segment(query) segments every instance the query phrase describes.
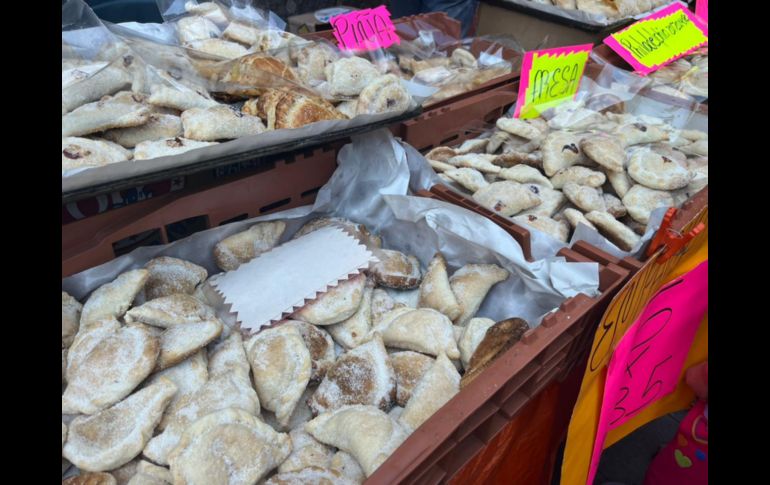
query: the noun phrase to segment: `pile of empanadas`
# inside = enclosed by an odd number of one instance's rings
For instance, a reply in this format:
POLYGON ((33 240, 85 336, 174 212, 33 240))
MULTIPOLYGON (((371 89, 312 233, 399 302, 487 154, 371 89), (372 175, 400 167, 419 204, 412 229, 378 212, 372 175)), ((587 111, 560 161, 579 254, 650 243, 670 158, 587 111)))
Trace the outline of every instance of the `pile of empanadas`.
POLYGON ((688 98, 692 97, 703 98, 708 98, 708 47, 699 50, 692 54, 679 59, 653 72, 649 76, 656 84, 655 89, 660 92, 674 96, 688 98))
POLYGON ((330 45, 308 41, 287 32, 261 29, 237 19, 230 21, 218 4, 188 2, 185 7, 190 14, 175 22, 179 44, 187 49, 190 65, 197 69, 193 79, 161 66, 147 66, 132 53, 126 53, 111 63, 69 58, 62 58, 62 171, 172 155, 269 130, 297 128, 318 121, 353 118, 357 115, 404 111, 412 102, 411 96, 398 77, 362 58, 341 56, 338 50, 330 45))
MULTIPOLYGON (((345 280, 295 312, 289 319, 253 334, 242 333, 236 324, 223 322, 209 304, 205 268, 174 257, 157 257, 139 269, 130 270, 92 292, 83 305, 62 291, 62 421, 63 471, 72 463, 88 483, 220 484, 359 483, 372 474, 408 436, 529 329, 525 321, 515 318, 499 322, 475 316, 491 287, 509 277, 508 271, 494 264, 467 264, 451 273, 440 252, 423 268, 416 257, 380 247, 383 241, 360 224, 337 218, 319 218, 306 223, 294 238, 334 223, 375 251, 381 261, 366 272, 345 280)), ((262 222, 219 242, 213 251, 216 264, 227 272, 276 246, 287 227, 283 221, 262 222)))
POLYGON ((576 10, 613 19, 617 19, 629 17, 643 13, 664 5, 671 2, 671 0, 529 0, 536 3, 552 5, 565 10, 576 10))
POLYGON ((638 243, 645 232, 652 211, 659 207, 679 206, 708 184, 708 134, 699 130, 676 129, 660 119, 626 113, 624 102, 611 95, 594 95, 581 102, 567 102, 535 119, 523 120, 507 117, 497 119, 495 132, 466 142, 457 147, 436 147, 426 154, 429 163, 447 183, 470 194, 475 201, 519 223, 547 234, 566 243, 573 229, 582 224, 597 230, 621 250, 629 251, 638 243))

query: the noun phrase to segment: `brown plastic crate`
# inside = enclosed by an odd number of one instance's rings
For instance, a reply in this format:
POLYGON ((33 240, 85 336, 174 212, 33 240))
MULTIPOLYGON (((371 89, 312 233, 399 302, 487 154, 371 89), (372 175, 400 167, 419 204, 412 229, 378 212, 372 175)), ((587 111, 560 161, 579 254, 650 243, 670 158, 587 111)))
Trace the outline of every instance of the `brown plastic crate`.
POLYGON ((460 143, 465 139, 477 137, 486 128, 485 124, 492 124, 506 113, 507 109, 516 101, 519 84, 517 80, 507 84, 461 99, 452 103, 425 111, 416 118, 402 122, 392 127, 393 133, 398 136, 418 150, 425 150, 438 146, 460 143))
POLYGON ((598 262, 593 257, 594 252, 578 245, 571 249, 566 248, 557 253, 570 261, 596 261, 600 266, 600 295, 593 298, 580 294, 563 302, 557 311, 545 317, 540 326, 527 332, 522 340, 496 359, 488 368, 415 431, 377 470, 365 483, 369 485, 398 483, 427 485, 447 482, 452 477, 497 435, 510 420, 538 393, 555 380, 565 375, 581 356, 585 355, 588 347, 584 343, 587 336, 592 336, 599 319, 614 295, 629 276, 629 271, 620 267, 616 258, 603 253, 598 262))
POLYGON ((279 159, 263 167, 261 172, 226 182, 220 180, 205 183, 201 186, 160 196, 67 224, 62 226, 62 278, 112 260, 116 255, 113 245, 129 237, 152 232, 159 233, 159 243, 169 243, 168 226, 177 222, 197 218, 203 219, 204 223, 200 230, 208 229, 237 218, 248 218, 313 203, 318 189, 328 181, 337 166, 336 161, 340 143, 279 159))

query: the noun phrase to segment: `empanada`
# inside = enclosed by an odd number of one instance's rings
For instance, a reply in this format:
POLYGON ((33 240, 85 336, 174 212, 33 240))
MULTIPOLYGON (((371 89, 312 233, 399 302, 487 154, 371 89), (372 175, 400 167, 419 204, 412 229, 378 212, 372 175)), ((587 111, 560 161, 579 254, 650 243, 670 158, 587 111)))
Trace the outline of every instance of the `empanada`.
POLYGON ((463 167, 472 168, 484 173, 499 174, 501 170, 500 166, 496 165, 493 161, 497 160, 498 156, 486 154, 472 153, 457 155, 447 160, 446 163, 459 167, 463 167))
POLYGON ((344 451, 337 451, 333 456, 330 463, 330 468, 336 470, 343 476, 351 480, 356 483, 362 483, 366 477, 361 467, 353 456, 344 451))
POLYGON ((298 428, 293 430, 288 434, 291 439, 291 453, 286 459, 278 468, 278 473, 285 473, 298 471, 308 467, 317 467, 324 468, 328 466, 333 454, 332 449, 325 445, 317 441, 302 428, 298 428))
MULTIPOLYGON (((116 403, 131 393, 150 373, 154 367, 160 351, 160 345, 158 339, 154 337, 139 323, 116 328, 112 323, 105 333, 93 345, 89 352, 75 361, 77 349, 72 349, 69 357, 72 363, 67 369, 67 379, 68 385, 62 397, 62 414, 94 414, 116 403)), ((79 342, 81 348, 86 345, 87 336, 79 342)))
POLYGON ((372 326, 376 326, 380 321, 382 316, 397 307, 405 305, 396 302, 388 292, 381 288, 375 288, 372 294, 372 321, 371 319, 372 326))
POLYGON ((382 249, 378 254, 380 261, 372 267, 371 273, 377 283, 385 287, 405 290, 417 288, 420 284, 421 278, 420 264, 416 257, 411 255, 408 256, 403 253, 394 250, 382 249))
POLYGON ((145 381, 148 386, 163 378, 169 379, 176 385, 177 391, 164 412, 163 417, 158 424, 156 429, 162 431, 171 417, 175 413, 184 397, 191 395, 197 391, 208 380, 207 359, 206 349, 202 349, 178 364, 153 374, 145 381))
POLYGON ((449 147, 437 147, 430 150, 425 156, 426 159, 438 161, 442 162, 446 162, 450 159, 460 154, 454 149, 449 147))
POLYGON ((177 29, 177 34, 181 44, 203 39, 211 39, 219 37, 222 32, 212 21, 204 17, 195 15, 179 19, 176 25, 177 29))
POLYGON ((461 377, 457 370, 444 353, 441 353, 430 368, 422 377, 414 388, 410 397, 399 420, 404 423, 412 429, 416 429, 455 395, 459 392, 459 386, 461 377))
POLYGON ((552 183, 535 168, 523 164, 519 164, 502 170, 497 174, 500 178, 520 183, 533 183, 545 186, 549 188, 553 188, 552 183))
POLYGON ((201 90, 197 90, 178 84, 172 87, 158 84, 151 86, 151 94, 148 101, 151 105, 172 108, 181 111, 196 108, 204 108, 217 106, 220 104, 208 96, 208 94, 201 90))
MULTIPOLYGON (((492 286, 507 279, 509 275, 508 271, 494 264, 467 264, 455 272, 450 279, 450 285, 462 309, 462 314, 453 322, 457 325, 465 326, 470 319, 474 317, 492 286)), ((459 358, 448 352, 447 356, 451 359, 459 358)))
POLYGON ((598 189, 583 185, 579 185, 573 182, 566 182, 562 189, 564 194, 568 200, 580 209, 586 212, 595 211, 605 211, 606 207, 605 203, 598 189))
POLYGON ((627 172, 624 170, 619 172, 606 171, 606 176, 611 186, 617 195, 622 198, 630 189, 634 184, 633 180, 628 176, 627 172))
POLYGON ((565 218, 573 228, 577 228, 578 224, 583 224, 592 229, 596 229, 594 225, 589 221, 585 217, 581 211, 571 208, 567 208, 562 212, 565 218))
POLYGON ((412 394, 414 388, 425 373, 432 366, 435 359, 423 354, 412 351, 401 351, 390 354, 390 360, 394 370, 396 378, 396 403, 400 406, 405 406, 412 394))
POLYGON ((114 477, 110 473, 102 472, 87 472, 79 475, 73 476, 62 480, 62 485, 118 485, 118 483, 114 477))
POLYGON ((299 49, 297 56, 297 72, 300 78, 307 83, 315 81, 326 81, 325 68, 340 58, 334 50, 323 44, 315 44, 299 49))
POLYGON ((455 296, 452 292, 446 267, 446 261, 440 252, 435 254, 433 258, 428 265, 426 273, 419 288, 419 298, 418 307, 423 308, 432 308, 444 314, 451 320, 458 318, 461 313, 461 308, 455 296))
POLYGON ((360 57, 352 56, 354 57, 342 58, 326 66, 325 69, 326 79, 329 84, 330 90, 330 94, 334 96, 352 96, 359 95, 365 87, 369 85, 381 75, 376 67, 370 62, 360 57))
POLYGON ((230 408, 215 412, 201 418, 191 425, 184 433, 178 445, 169 456, 170 467, 175 483, 183 483, 191 485, 207 485, 215 483, 226 483, 232 485, 247 485, 256 483, 269 472, 286 459, 291 451, 291 440, 287 434, 278 433, 258 418, 240 409, 230 408))
POLYGON ((106 65, 106 63, 96 63, 89 65, 72 68, 62 72, 62 115, 87 103, 96 101, 107 95, 111 95, 119 91, 130 87, 132 80, 130 73, 117 65, 106 65), (69 79, 65 86, 65 77, 69 79))
POLYGON ((353 316, 359 308, 363 295, 364 287, 366 283, 366 276, 362 273, 343 281, 322 293, 314 300, 310 302, 294 313, 292 318, 316 325, 329 325, 341 322, 353 316))
POLYGON ((557 107, 557 114, 548 120, 548 126, 552 129, 561 130, 565 129, 576 130, 585 130, 606 122, 606 118, 596 111, 579 107, 571 107, 565 103, 566 107, 560 110, 557 107))
POLYGON ((506 180, 504 181, 494 182, 474 193, 472 197, 478 203, 505 216, 511 216, 540 204, 542 200, 524 185, 516 182, 506 180))
POLYGON ((173 483, 173 478, 170 472, 167 468, 161 467, 144 460, 140 460, 136 467, 136 473, 130 480, 127 485, 169 485, 173 483))
POLYGON ((356 108, 356 114, 372 114, 388 112, 399 112, 407 109, 411 102, 411 97, 399 78, 392 74, 386 74, 375 79, 369 83, 360 91, 356 108))
POLYGON ((217 144, 217 142, 203 142, 180 137, 151 141, 147 141, 137 144, 134 151, 134 159, 139 160, 150 159, 181 154, 191 150, 217 144))
POLYGON ((524 334, 529 328, 527 322, 519 318, 511 318, 498 322, 487 330, 483 338, 472 355, 465 373, 461 380, 460 387, 463 388, 466 386, 490 365, 499 356, 510 348, 521 339, 524 334))
POLYGON ((568 182, 570 182, 595 188, 599 188, 605 183, 607 178, 604 173, 581 166, 572 166, 560 170, 551 177, 551 181, 553 188, 560 189, 568 182))
POLYGON ((369 247, 373 246, 379 248, 382 246, 381 238, 369 232, 365 225, 356 223, 346 219, 337 217, 320 217, 311 220, 305 224, 292 236, 292 240, 324 227, 333 226, 339 227, 349 235, 355 238, 361 243, 369 247))
POLYGON ((152 434, 152 430, 161 418, 163 411, 176 391, 176 387, 170 380, 162 379, 156 383, 139 391, 111 407, 91 416, 78 416, 70 424, 67 441, 64 446, 63 455, 80 469, 90 471, 104 471, 119 467, 138 455, 152 434))
POLYGON ((454 338, 451 320, 443 314, 430 308, 421 308, 419 309, 396 309, 385 315, 374 331, 381 332, 383 340, 387 346, 417 351, 435 356, 444 351, 451 359, 457 359, 460 355, 454 338), (390 314, 396 317, 391 319, 390 314))
POLYGON ((290 324, 296 326, 307 348, 310 353, 312 370, 310 380, 312 382, 319 382, 325 375, 328 370, 333 364, 336 358, 334 347, 334 342, 329 334, 323 329, 302 321, 289 321, 285 324, 290 324))
POLYGON ((131 308, 125 315, 125 322, 138 322, 162 328, 168 328, 172 326, 193 322, 212 319, 216 316, 214 310, 196 298, 187 294, 177 293, 151 300, 139 306, 131 308))
POLYGON ((566 198, 563 192, 541 185, 534 183, 526 183, 525 186, 532 192, 540 198, 541 203, 532 208, 526 210, 519 213, 518 216, 535 215, 545 217, 551 217, 565 204, 566 198))
POLYGON ((384 410, 389 408, 396 395, 396 385, 395 376, 381 337, 375 333, 372 339, 361 345, 340 355, 308 402, 310 408, 314 415, 330 411, 349 404, 361 404, 372 405, 384 410))
POLYGON ((100 140, 77 137, 66 137, 62 139, 62 172, 74 169, 88 167, 97 167, 129 160, 132 156, 131 152, 116 144, 105 140, 100 140))
POLYGON ((243 344, 241 336, 239 332, 232 332, 228 337, 212 347, 209 352, 208 365, 209 375, 212 377, 219 375, 238 372, 248 380, 248 376, 250 371, 250 365, 243 344))
POLYGON ((193 108, 183 112, 181 118, 184 128, 184 137, 195 140, 210 141, 239 138, 245 136, 262 133, 265 128, 260 118, 246 114, 222 105, 208 108, 193 108))
POLYGON ((238 268, 241 264, 245 263, 276 246, 282 235, 286 226, 283 221, 269 221, 255 224, 246 230, 227 237, 214 246, 214 259, 218 267, 224 271, 232 271, 238 268))
POLYGON ((360 482, 353 481, 343 475, 337 470, 315 466, 311 466, 302 469, 290 472, 282 472, 273 476, 264 482, 264 485, 355 485, 360 482))
POLYGON ((515 118, 502 117, 497 120, 496 124, 497 128, 510 134, 524 138, 528 140, 538 139, 543 136, 543 132, 531 124, 521 119, 515 118))
POLYGON ((372 298, 374 290, 372 286, 367 284, 364 289, 360 305, 356 312, 349 318, 339 323, 327 326, 325 327, 333 337, 336 342, 346 349, 352 349, 363 343, 367 337, 372 326, 372 298))
POLYGON ((628 168, 628 173, 633 180, 651 189, 666 190, 675 190, 687 186, 692 178, 690 171, 669 158, 645 148, 635 150, 631 155, 628 168))
POLYGON ((257 42, 259 34, 259 30, 244 23, 235 21, 229 23, 223 32, 221 37, 235 41, 250 47, 257 42))
POLYGON ((151 300, 176 294, 192 294, 197 286, 207 279, 208 273, 205 268, 185 260, 166 256, 162 256, 150 260, 144 267, 149 273, 145 288, 146 299, 151 300))
POLYGON ((169 327, 160 335, 160 352, 157 358, 156 370, 160 371, 179 363, 218 337, 222 332, 223 324, 219 319, 215 318, 210 320, 186 323, 169 327))
POLYGON ((486 318, 472 318, 464 328, 463 332, 458 341, 458 347, 460 351, 462 364, 464 369, 468 369, 470 360, 477 347, 483 339, 487 330, 495 324, 494 320, 486 318))
POLYGON ((70 347, 78 331, 79 327, 81 312, 83 307, 80 303, 67 293, 62 290, 62 349, 70 347))
POLYGON ((145 95, 124 91, 111 96, 105 96, 96 102, 85 104, 70 112, 62 117, 62 137, 79 136, 103 131, 114 128, 123 128, 141 125, 149 121, 150 109, 145 103, 145 95))
POLYGON ((632 218, 638 222, 647 225, 652 211, 659 207, 671 207, 675 205, 673 197, 669 192, 665 191, 650 189, 641 185, 634 185, 626 194, 623 198, 623 204, 632 218))
POLYGON ((286 425, 310 379, 312 370, 311 356, 296 326, 280 324, 275 327, 264 329, 245 342, 246 351, 252 370, 256 389, 263 407, 274 412, 279 423, 286 425))
POLYGON ((184 43, 183 45, 188 48, 226 59, 235 59, 248 54, 248 50, 240 44, 217 38, 211 38, 209 39, 200 39, 184 43))
POLYGON ((605 203, 606 211, 612 215, 613 217, 618 218, 625 216, 627 212, 627 209, 619 198, 611 194, 607 193, 603 193, 602 197, 605 203))
POLYGON ((598 228, 599 232, 620 249, 624 251, 631 251, 640 240, 640 236, 606 212, 596 211, 592 211, 585 214, 585 217, 598 228))
POLYGON ((657 126, 643 123, 633 123, 620 126, 616 131, 616 133, 625 146, 653 143, 668 140, 669 136, 664 130, 657 126))
POLYGON ((120 145, 126 148, 133 148, 138 144, 144 141, 151 141, 166 138, 181 136, 183 135, 183 127, 181 117, 169 114, 151 113, 148 118, 147 122, 139 126, 127 128, 121 128, 109 130, 103 133, 104 138, 120 145))
POLYGON ((617 172, 623 171, 625 163, 625 152, 622 144, 618 138, 604 134, 597 134, 585 138, 580 142, 580 146, 587 156, 603 167, 610 171, 617 172))
POLYGON ((444 174, 465 188, 472 193, 477 191, 490 184, 485 179, 481 172, 472 168, 462 167, 464 168, 457 168, 451 167, 451 169, 445 171, 444 174))
POLYGON ((550 217, 542 215, 529 214, 527 215, 519 215, 512 217, 515 222, 529 226, 547 234, 562 242, 567 242, 569 235, 569 225, 563 221, 558 221, 550 217))
POLYGON ((305 430, 312 435, 319 441, 348 452, 359 462, 367 477, 371 476, 374 472, 407 437, 409 432, 402 425, 374 406, 356 405, 349 405, 320 415, 305 425, 305 430))

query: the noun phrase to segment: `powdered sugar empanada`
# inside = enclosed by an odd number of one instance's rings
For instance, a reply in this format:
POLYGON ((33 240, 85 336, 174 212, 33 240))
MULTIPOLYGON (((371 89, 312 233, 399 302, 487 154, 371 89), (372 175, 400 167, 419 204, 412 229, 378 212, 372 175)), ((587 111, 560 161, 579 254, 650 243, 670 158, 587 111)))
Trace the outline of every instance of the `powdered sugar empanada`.
POLYGON ((213 309, 194 297, 186 294, 172 294, 170 295, 154 299, 131 309, 125 315, 125 322, 139 322, 157 327, 166 328, 176 325, 215 318, 215 313, 213 309))
POLYGON ((650 215, 653 210, 659 207, 670 207, 674 206, 674 200, 670 193, 665 191, 650 189, 641 185, 634 185, 623 198, 623 204, 627 209, 630 216, 639 223, 648 224, 650 215))
POLYGON ((430 369, 425 373, 415 387, 399 419, 412 429, 416 429, 455 395, 459 392, 459 386, 461 377, 454 365, 450 361, 445 354, 441 353, 437 358, 430 369))
POLYGON ((419 309, 397 309, 390 312, 396 318, 389 318, 389 315, 385 315, 380 323, 374 330, 382 333, 383 340, 387 346, 417 351, 435 356, 444 351, 451 359, 456 359, 460 356, 453 333, 452 322, 444 314, 429 308, 421 308, 419 309))
POLYGON ((111 96, 106 96, 96 102, 83 105, 62 117, 62 137, 85 135, 114 128, 123 128, 141 125, 149 121, 150 109, 145 103, 145 95, 124 91, 111 96))
POLYGON ((421 278, 420 264, 416 257, 411 255, 408 256, 396 250, 381 249, 378 254, 380 261, 372 267, 371 273, 377 283, 385 287, 405 290, 417 288, 420 284, 421 278))
POLYGON ((374 406, 356 405, 349 405, 321 415, 312 420, 305 425, 305 430, 312 435, 319 441, 338 448, 351 454, 361 466, 368 478, 408 436, 408 432, 402 425, 374 406))
POLYGON ((195 149, 217 144, 219 142, 205 142, 193 140, 181 137, 170 138, 153 141, 145 141, 136 145, 134 152, 134 160, 142 160, 177 155, 195 149))
POLYGON ((490 184, 485 179, 481 172, 472 168, 463 167, 461 168, 453 168, 445 171, 444 174, 458 183, 472 193, 477 191, 490 184))
POLYGON ((396 403, 400 406, 405 406, 411 396, 413 390, 427 370, 431 368, 435 359, 423 354, 412 351, 401 351, 390 354, 390 358, 395 374, 397 383, 396 388, 396 403))
POLYGON ((70 424, 67 441, 64 446, 63 455, 82 470, 95 471, 111 470, 126 463, 139 454, 152 433, 153 428, 161 418, 163 411, 176 391, 176 386, 168 379, 162 379, 157 382, 132 395, 119 403, 92 416, 78 416, 70 424))
POLYGON ((158 424, 157 429, 161 431, 165 428, 168 421, 178 407, 180 401, 185 397, 191 395, 195 392, 208 380, 207 359, 207 354, 205 348, 197 352, 182 362, 178 364, 156 373, 147 378, 146 383, 148 385, 156 382, 162 378, 166 378, 173 382, 177 387, 177 391, 168 406, 164 412, 164 416, 158 424))
POLYGON ((580 209, 587 212, 592 211, 606 211, 606 206, 604 200, 598 190, 592 187, 581 185, 571 182, 567 182, 563 187, 563 192, 567 199, 580 209))
POLYGON ((349 404, 363 404, 376 406, 382 409, 388 409, 391 403, 395 399, 396 385, 394 373, 382 340, 379 334, 375 334, 370 341, 342 354, 330 369, 308 403, 312 412, 317 415, 340 407, 349 404))
POLYGON ((494 320, 486 318, 472 318, 464 328, 464 330, 458 342, 458 347, 461 354, 461 362, 466 370, 472 356, 479 344, 483 339, 487 330, 495 324, 494 320))
POLYGON ((447 272, 445 259, 441 253, 436 253, 428 265, 427 271, 419 288, 419 301, 418 306, 421 308, 431 308, 445 314, 451 321, 460 316, 461 310, 456 298, 451 289, 447 272))
POLYGON ((279 423, 286 426, 290 417, 311 377, 312 366, 310 353, 304 343, 298 329, 292 325, 280 324, 275 327, 265 329, 252 337, 245 343, 248 358, 251 365, 256 389, 263 407, 274 412, 279 423))
POLYGON ((266 129, 259 117, 248 115, 227 106, 216 106, 208 108, 192 108, 182 113, 181 118, 184 128, 184 137, 191 139, 205 141, 212 141, 224 139, 233 139, 261 133, 266 129))
POLYGON ((358 309, 362 300, 364 287, 366 283, 366 277, 363 273, 341 282, 320 295, 314 300, 304 306, 294 314, 292 318, 316 325, 329 325, 341 322, 351 317, 358 309))
POLYGON ((645 148, 641 148, 634 151, 631 156, 628 168, 628 173, 633 180, 651 189, 666 190, 675 190, 687 186, 692 178, 690 171, 669 158, 661 155, 645 148))
MULTIPOLYGON (((464 326, 475 315, 492 286, 508 278, 509 272, 499 266, 492 264, 467 264, 455 272, 450 279, 450 285, 462 309, 462 314, 453 322, 457 325, 464 326)), ((457 359, 452 354, 446 353, 450 359, 457 359)))
POLYGON ((518 215, 513 217, 513 220, 518 223, 532 227, 553 237, 562 242, 567 242, 569 235, 569 227, 567 222, 563 221, 559 221, 543 215, 527 214, 529 215, 518 215))
POLYGON ((80 331, 88 329, 89 325, 95 321, 107 318, 121 318, 129 307, 138 293, 144 286, 149 276, 148 270, 143 269, 125 271, 114 280, 97 288, 89 297, 82 310, 80 324, 80 331))
POLYGON ((192 294, 197 286, 207 279, 208 273, 205 268, 185 260, 166 256, 151 259, 145 266, 149 274, 145 288, 145 294, 148 300, 180 293, 185 294, 192 294))
POLYGON ((210 320, 193 322, 172 326, 164 331, 160 337, 160 352, 157 359, 156 370, 163 370, 180 362, 219 336, 224 328, 222 323, 219 319, 215 318, 210 320))
POLYGON ((301 470, 308 467, 327 467, 332 457, 333 453, 332 449, 316 440, 301 428, 298 428, 291 431, 289 435, 291 439, 292 449, 291 453, 288 457, 278 468, 278 473, 287 473, 301 470))
POLYGON ((214 252, 214 258, 218 267, 224 271, 231 271, 237 269, 241 264, 245 263, 276 246, 282 235, 286 226, 283 221, 269 221, 255 224, 246 230, 227 237, 215 245, 214 252))
POLYGON ((97 167, 125 161, 132 157, 131 152, 116 144, 105 140, 99 140, 77 137, 66 137, 62 139, 62 171, 86 167, 97 167))
POLYGON ((350 349, 354 348, 361 344, 367 337, 372 325, 372 298, 374 291, 373 286, 367 284, 364 289, 362 299, 358 309, 355 314, 349 318, 339 323, 327 326, 326 328, 333 337, 335 341, 345 348, 350 349))
POLYGON ((604 236, 619 248, 624 251, 631 251, 635 245, 639 242, 640 238, 635 232, 606 212, 596 211, 591 211, 584 216, 599 229, 600 233, 604 236))
POLYGON ((523 164, 519 164, 508 168, 501 170, 498 176, 504 179, 514 181, 520 183, 533 183, 553 188, 552 183, 535 168, 523 164))
POLYGON ((62 290, 62 349, 68 348, 73 342, 78 331, 82 306, 80 303, 67 293, 62 290))
POLYGON ((286 323, 296 326, 299 331, 306 346, 310 353, 312 366, 311 382, 319 382, 325 375, 327 371, 333 364, 335 360, 334 342, 329 334, 323 329, 302 321, 289 321, 286 323))
POLYGON ((587 156, 603 167, 610 171, 619 172, 623 170, 625 163, 625 152, 622 144, 618 138, 610 135, 602 134, 597 134, 585 138, 581 141, 580 146, 587 156))
POLYGON ((291 451, 291 440, 287 434, 278 433, 258 418, 242 410, 231 408, 212 413, 196 421, 184 433, 178 445, 169 456, 170 469, 176 483, 202 485, 216 483, 243 484, 243 485, 256 483, 270 471, 275 468, 287 458, 291 451))

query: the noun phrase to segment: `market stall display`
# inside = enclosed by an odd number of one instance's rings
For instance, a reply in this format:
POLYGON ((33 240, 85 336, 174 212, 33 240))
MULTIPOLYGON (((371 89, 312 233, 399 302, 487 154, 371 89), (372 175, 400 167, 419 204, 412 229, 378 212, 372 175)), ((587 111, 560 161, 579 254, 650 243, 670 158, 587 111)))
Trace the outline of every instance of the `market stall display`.
MULTIPOLYGON (((497 373, 472 369, 495 368, 496 356, 517 355, 522 366, 544 352, 553 360, 539 380, 557 371, 564 354, 548 350, 547 342, 558 342, 559 312, 544 318, 540 338, 528 337, 543 315, 570 295, 568 326, 587 321, 581 316, 595 307, 593 295, 624 279, 625 272, 595 274, 597 265, 585 257, 567 256, 571 263, 555 258, 536 267, 527 267, 512 242, 480 216, 440 202, 400 195, 405 183, 423 185, 431 175, 421 156, 381 136, 344 150, 339 170, 318 197, 313 212, 307 207, 220 227, 164 247, 145 248, 65 280, 62 288, 84 305, 63 294, 63 317, 73 321, 62 341, 66 360, 63 411, 87 413, 74 419, 62 418, 69 429, 63 454, 83 471, 102 472, 133 466, 140 452, 156 463, 169 463, 172 476, 195 477, 207 443, 231 427, 255 445, 248 451, 220 450, 247 473, 259 477, 278 467, 279 474, 307 470, 303 447, 293 448, 293 441, 324 450, 324 468, 333 469, 332 446, 350 454, 366 475, 371 475, 395 448, 394 457, 414 454, 408 442, 422 442, 423 422, 449 400, 470 418, 475 408, 451 396, 497 373), (215 301, 205 283, 234 256, 241 264, 280 243, 337 224, 386 259, 369 269, 370 284, 363 275, 351 278, 294 313, 291 318, 304 322, 285 323, 242 337, 234 317, 215 301), (420 354, 433 361, 421 378, 410 375, 398 361, 420 354), (351 424, 371 425, 372 433, 364 441, 344 430, 351 424), (510 350, 522 336, 536 350, 534 355, 510 350), (571 280, 569 287, 554 286, 547 274, 554 270, 571 280), (253 466, 248 454, 261 448, 273 458, 253 466), (111 385, 95 377, 114 370, 118 360, 121 376, 111 385), (509 293, 529 293, 535 283, 540 298, 508 298, 509 293), (484 235, 487 241, 480 247, 463 228, 473 226, 475 236, 484 235), (374 193, 383 204, 375 208, 360 204, 374 193), (390 408, 399 395, 404 406, 399 419, 390 408), (430 222, 435 217, 456 221, 439 229, 430 222), (382 158, 376 162, 360 159, 376 148, 382 158), (104 428, 107 421, 137 424, 133 427, 104 428), (365 185, 359 183, 373 171, 381 176, 365 185), (199 366, 201 352, 208 353, 208 366, 199 366), (98 444, 86 437, 101 429, 98 444), (207 369, 207 378, 186 374, 207 369), (429 247, 422 242, 425 236, 437 238, 429 247), (101 381, 98 392, 83 387, 101 381), (399 356, 387 353, 386 348, 401 349, 399 356), (528 274, 528 285, 522 285, 523 270, 528 274), (311 380, 319 386, 307 391, 311 380), (163 432, 151 437, 156 426, 163 432)), ((217 457, 204 459, 217 470, 217 457)), ((442 433, 453 430, 441 424, 442 433)))

